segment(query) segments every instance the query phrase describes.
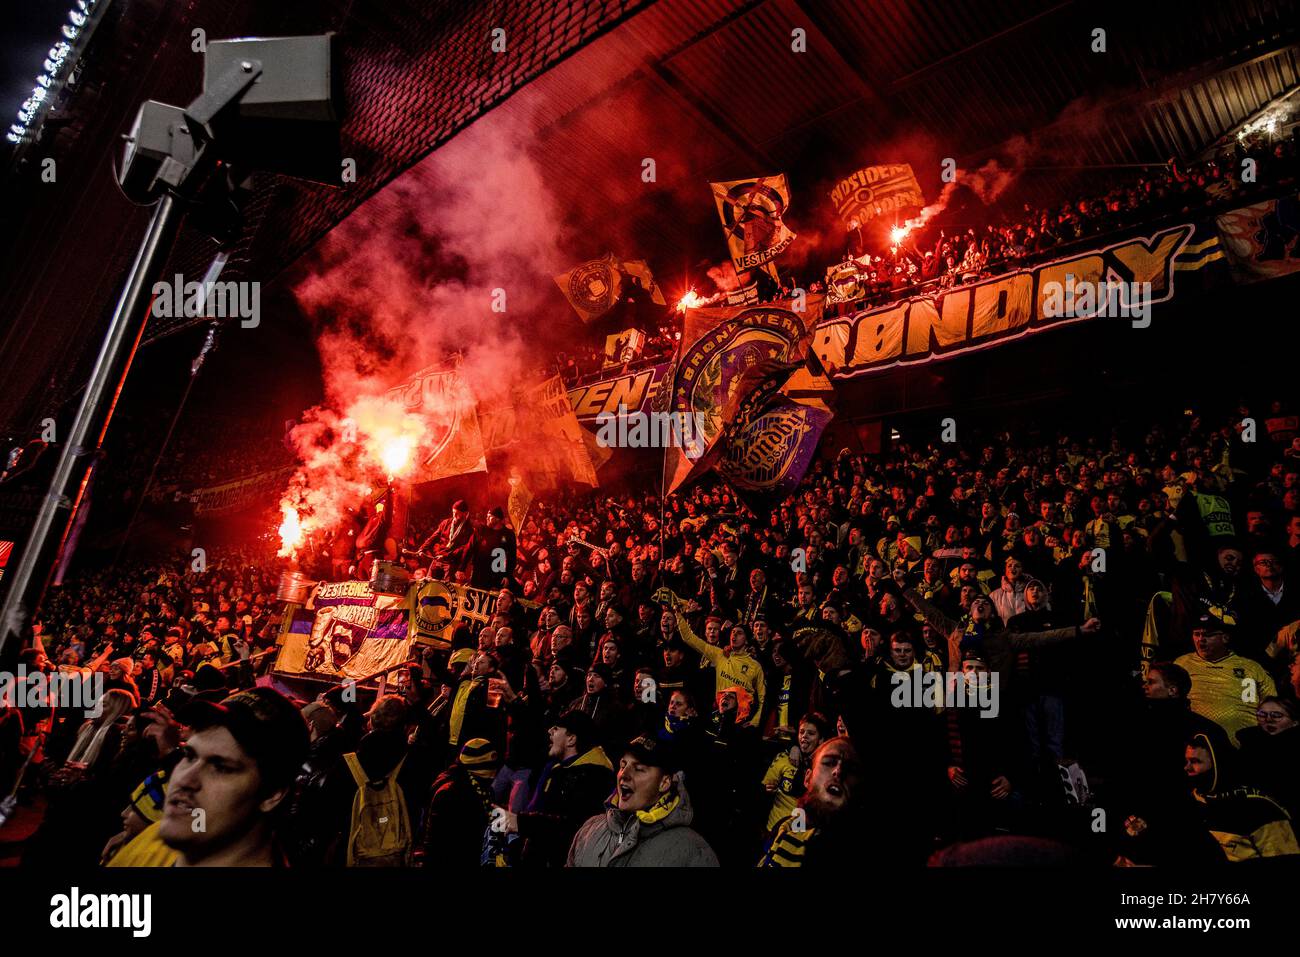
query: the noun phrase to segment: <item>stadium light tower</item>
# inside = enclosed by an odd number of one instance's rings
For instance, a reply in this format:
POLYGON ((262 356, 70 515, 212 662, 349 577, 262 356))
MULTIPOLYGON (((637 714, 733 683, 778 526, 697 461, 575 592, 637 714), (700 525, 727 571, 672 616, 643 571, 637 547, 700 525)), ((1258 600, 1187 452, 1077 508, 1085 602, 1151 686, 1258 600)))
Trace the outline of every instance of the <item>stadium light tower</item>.
POLYGON ((150 100, 141 105, 126 141, 117 184, 131 201, 155 206, 151 222, 126 279, 89 380, 23 552, 18 557, 0 615, 0 661, 15 651, 24 626, 38 604, 53 566, 55 543, 65 540, 79 509, 86 471, 107 430, 115 399, 125 382, 135 348, 147 324, 152 288, 168 257, 185 216, 192 211, 221 246, 231 245, 240 235, 239 183, 254 171, 268 171, 336 185, 340 182, 339 121, 342 113, 340 76, 333 33, 315 36, 234 39, 209 42, 205 53, 203 93, 185 108, 150 100))

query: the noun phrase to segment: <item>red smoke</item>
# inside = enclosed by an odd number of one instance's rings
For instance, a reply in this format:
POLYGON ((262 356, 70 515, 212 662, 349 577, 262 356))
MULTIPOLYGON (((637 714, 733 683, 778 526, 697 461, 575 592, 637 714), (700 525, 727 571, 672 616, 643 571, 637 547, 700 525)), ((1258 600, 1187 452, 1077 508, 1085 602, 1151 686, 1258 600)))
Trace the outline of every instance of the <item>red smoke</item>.
POLYGON ((292 291, 315 329, 324 378, 325 402, 306 413, 290 436, 301 463, 282 500, 282 508, 299 516, 303 535, 334 527, 373 487, 405 469, 428 424, 385 393, 416 371, 460 353, 462 374, 481 410, 509 401, 512 387, 534 381, 551 348, 530 338, 563 304, 551 277, 570 264, 559 248, 563 230, 542 174, 524 151, 525 138, 500 121, 475 124, 389 185, 325 237, 292 291))

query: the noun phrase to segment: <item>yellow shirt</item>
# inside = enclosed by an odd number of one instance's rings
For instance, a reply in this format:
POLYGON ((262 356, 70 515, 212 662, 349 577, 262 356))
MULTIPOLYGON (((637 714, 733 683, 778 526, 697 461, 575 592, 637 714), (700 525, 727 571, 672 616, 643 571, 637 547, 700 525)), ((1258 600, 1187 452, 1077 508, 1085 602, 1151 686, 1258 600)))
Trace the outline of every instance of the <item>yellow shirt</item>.
POLYGON ((1255 712, 1261 699, 1276 694, 1274 683, 1264 668, 1254 661, 1232 653, 1216 662, 1206 661, 1194 652, 1178 657, 1175 663, 1184 668, 1193 680, 1189 699, 1192 710, 1224 727, 1234 746, 1239 746, 1236 736, 1244 728, 1256 726, 1255 712))
POLYGON ((159 836, 160 822, 156 822, 150 825, 118 851, 106 866, 111 867, 172 867, 178 858, 178 852, 164 844, 159 836))
POLYGON ((712 664, 715 669, 716 693, 737 685, 750 694, 754 702, 753 713, 747 723, 756 726, 760 724, 766 693, 764 670, 758 659, 748 652, 730 653, 723 648, 709 644, 694 634, 683 619, 679 624, 679 630, 685 642, 712 664))
POLYGON ((766 828, 769 832, 784 819, 792 814, 797 804, 797 800, 793 792, 799 772, 791 760, 787 752, 780 752, 772 762, 762 781, 765 786, 772 784, 776 785, 771 809, 766 824, 766 828))

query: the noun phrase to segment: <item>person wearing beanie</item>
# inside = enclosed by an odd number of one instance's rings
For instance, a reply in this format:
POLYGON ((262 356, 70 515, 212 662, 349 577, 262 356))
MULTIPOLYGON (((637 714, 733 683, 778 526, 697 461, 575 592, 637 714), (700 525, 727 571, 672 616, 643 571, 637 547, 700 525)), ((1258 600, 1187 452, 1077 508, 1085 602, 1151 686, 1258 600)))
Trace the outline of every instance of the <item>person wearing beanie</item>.
POLYGON ((488 739, 479 737, 465 741, 455 761, 436 778, 431 787, 432 794, 424 819, 416 857, 417 865, 451 869, 472 867, 479 864, 485 830, 491 825, 494 813, 492 782, 501 764, 497 749, 488 739))
POLYGON ((221 702, 230 692, 227 688, 224 674, 220 669, 209 663, 199 665, 195 670, 193 684, 197 699, 203 700, 213 703, 221 702))
POLYGON ((122 830, 109 841, 101 853, 100 866, 109 866, 120 856, 124 856, 124 862, 116 866, 151 866, 125 863, 144 853, 147 844, 151 853, 158 853, 167 859, 168 863, 154 866, 170 866, 177 853, 166 847, 156 835, 157 827, 153 828, 151 838, 127 855, 126 850, 147 829, 161 821, 166 797, 167 772, 159 771, 140 783, 132 792, 129 803, 121 810, 122 830))
POLYGON ((576 654, 566 649, 554 657, 546 676, 546 689, 544 693, 543 716, 544 720, 551 722, 572 708, 585 689, 585 674, 578 665, 576 654))
POLYGON ((613 668, 601 661, 590 666, 585 676, 585 693, 574 702, 573 707, 590 717, 595 727, 600 744, 611 747, 626 739, 630 718, 629 708, 615 691, 613 668))
MULTIPOLYGON (((1046 792, 1053 792, 1058 786, 1058 766, 1067 753, 1066 727, 1075 723, 1067 718, 1067 694, 1076 653, 1069 644, 1038 647, 1018 652, 1016 662, 1018 697, 1023 704, 1024 721, 1030 746, 1029 757, 1039 781, 1046 792)), ((1040 579, 1032 578, 1026 581, 1024 588, 1024 610, 1012 616, 1007 623, 1007 630, 1016 633, 1046 632, 1062 626, 1067 622, 1051 608, 1048 589, 1040 579)))
POLYGON ((128 656, 123 656, 109 662, 106 671, 105 689, 120 689, 128 692, 138 700, 140 695, 134 676, 136 666, 134 659, 128 656))
POLYGON ((295 864, 322 866, 337 825, 337 807, 329 799, 328 787, 346 752, 352 750, 355 741, 341 724, 339 714, 325 700, 310 702, 300 711, 309 728, 309 753, 296 779, 290 821, 291 836, 289 840, 291 861, 295 864))
POLYGON ((621 759, 614 789, 602 813, 589 818, 576 834, 567 854, 566 867, 718 867, 718 858, 702 837, 690 827, 695 814, 672 746, 654 737, 640 736, 628 744, 621 759))

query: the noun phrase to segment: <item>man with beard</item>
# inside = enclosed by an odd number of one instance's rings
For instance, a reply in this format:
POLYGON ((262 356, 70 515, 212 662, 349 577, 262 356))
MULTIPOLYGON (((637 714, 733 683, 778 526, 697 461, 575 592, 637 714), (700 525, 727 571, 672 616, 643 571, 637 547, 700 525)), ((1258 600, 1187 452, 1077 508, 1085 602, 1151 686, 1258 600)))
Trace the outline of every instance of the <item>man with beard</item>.
POLYGON ((471 586, 484 589, 492 589, 513 581, 517 548, 516 534, 504 521, 504 511, 499 505, 487 511, 485 524, 474 528, 471 544, 471 586))
POLYGON ((422 552, 431 551, 433 557, 429 569, 431 577, 453 580, 462 580, 471 558, 474 532, 473 526, 470 520, 468 503, 461 499, 453 503, 451 516, 440 523, 432 534, 421 543, 418 550, 422 552))
POLYGON ((804 777, 805 792, 799 799, 794 812, 776 827, 758 863, 758 867, 834 867, 840 864, 859 864, 863 846, 856 838, 858 804, 854 800, 857 791, 865 785, 863 764, 853 743, 846 737, 835 737, 821 745, 814 753, 804 777))

